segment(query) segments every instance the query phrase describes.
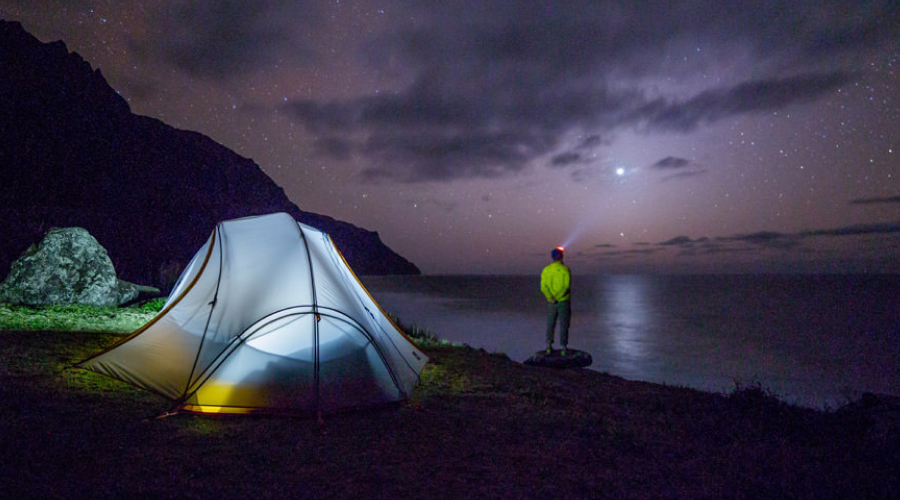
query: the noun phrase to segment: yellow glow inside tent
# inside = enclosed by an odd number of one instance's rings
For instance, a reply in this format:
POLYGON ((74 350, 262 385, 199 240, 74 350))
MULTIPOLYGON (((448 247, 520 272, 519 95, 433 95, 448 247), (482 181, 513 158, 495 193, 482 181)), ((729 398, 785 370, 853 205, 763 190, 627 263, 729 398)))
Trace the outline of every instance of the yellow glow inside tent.
POLYGON ((253 410, 249 408, 229 407, 202 405, 184 405, 183 410, 196 413, 217 414, 248 414, 253 412, 253 410))

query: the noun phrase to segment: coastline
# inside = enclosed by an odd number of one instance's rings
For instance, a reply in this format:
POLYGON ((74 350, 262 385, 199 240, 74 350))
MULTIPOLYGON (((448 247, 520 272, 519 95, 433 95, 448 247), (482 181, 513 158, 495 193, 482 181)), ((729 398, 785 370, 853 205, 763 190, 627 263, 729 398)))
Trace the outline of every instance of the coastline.
MULTIPOLYGON (((821 409, 838 408, 868 392, 900 396, 899 366, 900 338, 894 334, 900 321, 900 289, 895 278, 858 276, 634 276, 579 277, 570 330, 570 346, 591 353, 594 362, 588 369, 608 372, 625 378, 726 393, 741 385, 759 384, 789 403, 821 409)), ((424 277, 408 278, 381 277, 366 284, 381 306, 407 322, 427 326, 445 339, 508 355, 514 361, 524 361, 544 344, 546 321, 543 298, 536 288, 534 277, 424 277)))
POLYGON ((16 497, 121 497, 135 492, 156 497, 207 498, 212 494, 312 498, 887 498, 900 492, 899 410, 894 402, 873 397, 830 412, 792 406, 769 396, 763 388, 749 387, 729 395, 628 380, 595 371, 529 367, 501 355, 457 345, 430 343, 422 346, 431 358, 411 399, 396 406, 326 415, 321 425, 313 418, 251 417, 213 418, 184 415, 147 421, 167 408, 164 399, 90 372, 62 369, 83 354, 120 338, 114 335, 72 332, 1 331, 0 340, 0 446, 7 462, 0 470, 0 488, 16 497))

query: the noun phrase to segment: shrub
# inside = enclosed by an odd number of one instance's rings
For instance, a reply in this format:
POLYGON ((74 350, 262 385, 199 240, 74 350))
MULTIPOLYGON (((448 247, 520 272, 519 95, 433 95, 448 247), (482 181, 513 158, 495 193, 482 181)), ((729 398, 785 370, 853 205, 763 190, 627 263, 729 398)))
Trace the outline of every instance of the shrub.
POLYGON ((166 303, 167 299, 166 297, 156 297, 158 298, 151 299, 138 305, 137 308, 143 311, 154 312, 158 313, 164 308, 166 303))

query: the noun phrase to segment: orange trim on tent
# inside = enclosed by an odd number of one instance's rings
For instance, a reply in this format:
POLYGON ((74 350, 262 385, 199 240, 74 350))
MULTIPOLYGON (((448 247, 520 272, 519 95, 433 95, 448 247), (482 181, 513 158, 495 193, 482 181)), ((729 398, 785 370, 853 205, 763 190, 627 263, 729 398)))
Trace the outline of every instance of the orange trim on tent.
POLYGON ((353 277, 360 286, 382 314, 401 335, 405 339, 418 348, 418 346, 412 338, 407 335, 405 331, 398 327, 389 314, 384 311, 380 305, 374 298, 358 277, 343 255, 334 243, 330 235, 325 233, 333 247, 353 277))

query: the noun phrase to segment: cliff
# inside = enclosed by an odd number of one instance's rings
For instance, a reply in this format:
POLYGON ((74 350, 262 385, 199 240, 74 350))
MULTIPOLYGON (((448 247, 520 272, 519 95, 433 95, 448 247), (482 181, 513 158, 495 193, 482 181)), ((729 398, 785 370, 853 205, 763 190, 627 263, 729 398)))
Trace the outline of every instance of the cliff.
POLYGON ((327 216, 303 211, 252 161, 198 133, 176 129, 158 120, 133 114, 125 100, 110 86, 101 73, 76 53, 70 53, 63 42, 42 43, 24 30, 19 23, 0 21, 0 192, 0 223, 4 237, 0 239, 0 275, 5 275, 11 262, 52 227, 79 226, 88 230, 108 250, 121 279, 167 289, 219 220, 282 211, 292 214, 297 220, 329 233, 353 269, 359 274, 418 274, 418 268, 383 244, 377 234, 327 216))

